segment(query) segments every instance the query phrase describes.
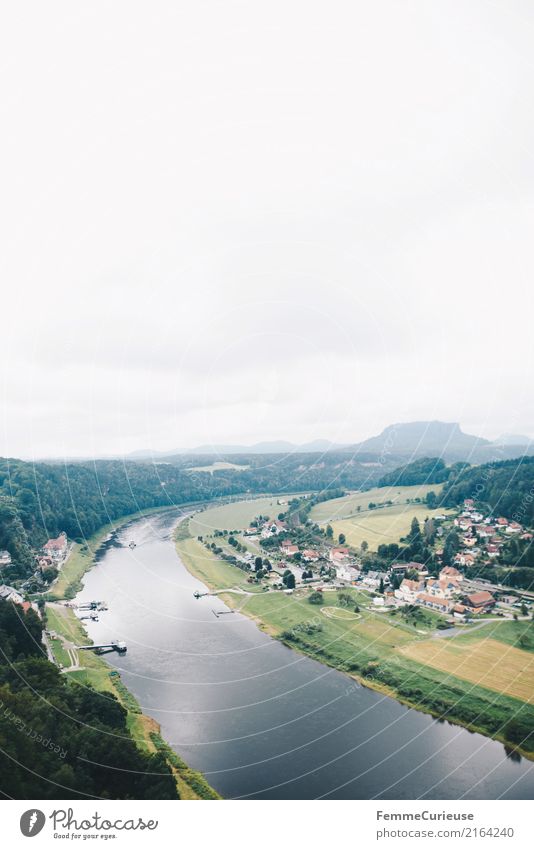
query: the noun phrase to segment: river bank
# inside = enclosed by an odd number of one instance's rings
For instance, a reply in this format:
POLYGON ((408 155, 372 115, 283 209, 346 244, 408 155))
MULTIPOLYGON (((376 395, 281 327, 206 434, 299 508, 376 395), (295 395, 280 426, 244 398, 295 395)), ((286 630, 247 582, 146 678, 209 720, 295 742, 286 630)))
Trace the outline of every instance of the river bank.
MULTIPOLYGON (((231 608, 253 620, 264 632, 277 639, 292 649, 345 674, 361 685, 387 696, 408 707, 500 742, 516 755, 534 760, 534 707, 530 704, 463 679, 416 662, 404 654, 404 638, 397 627, 391 627, 382 614, 375 613, 356 629, 348 629, 338 622, 325 621, 309 603, 306 590, 298 591, 289 597, 281 592, 246 592, 246 577, 242 570, 225 563, 223 577, 213 555, 187 531, 189 520, 178 527, 175 534, 175 545, 181 560, 191 573, 199 578, 231 608), (237 586, 238 592, 223 592, 231 586, 237 586)), ((517 628, 532 627, 530 623, 517 623, 517 628)), ((356 591, 352 590, 355 602, 362 600, 356 591)))
POLYGON ((66 562, 51 592, 47 594, 45 610, 46 627, 56 635, 50 642, 52 651, 58 665, 65 667, 64 674, 81 686, 91 686, 105 697, 110 693, 117 699, 127 713, 126 721, 129 734, 139 748, 148 753, 159 752, 163 754, 175 778, 180 798, 185 800, 220 799, 219 794, 210 786, 201 773, 190 768, 171 748, 162 737, 160 723, 143 713, 138 701, 130 690, 124 684, 118 671, 110 667, 104 658, 90 651, 83 652, 83 665, 79 664, 79 653, 75 649, 76 645, 93 643, 82 622, 75 614, 73 609, 58 602, 72 600, 82 588, 84 575, 94 566, 106 543, 111 541, 115 535, 140 519, 150 515, 176 512, 176 508, 164 509, 155 509, 124 517, 103 527, 83 544, 75 544, 75 548, 66 562), (77 661, 74 665, 70 665, 73 655, 77 661))

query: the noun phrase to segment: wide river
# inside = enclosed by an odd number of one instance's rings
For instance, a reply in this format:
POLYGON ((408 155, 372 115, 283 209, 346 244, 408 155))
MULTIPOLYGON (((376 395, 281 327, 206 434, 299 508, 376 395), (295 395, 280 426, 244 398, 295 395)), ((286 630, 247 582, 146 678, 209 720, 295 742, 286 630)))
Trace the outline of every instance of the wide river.
POLYGON ((237 613, 213 614, 229 610, 214 596, 195 600, 192 592, 206 588, 187 572, 177 555, 171 534, 178 515, 167 513, 136 521, 116 534, 86 577, 78 600, 103 599, 110 606, 97 623, 85 623, 94 642, 124 639, 128 647, 127 655, 107 654, 108 661, 121 670, 124 682, 138 699, 144 712, 160 722, 163 736, 191 766, 202 771, 212 785, 226 798, 346 798, 453 799, 534 798, 534 762, 509 758, 501 744, 403 706, 393 700, 356 684, 348 677, 290 650, 261 632, 253 622, 237 613), (132 539, 137 545, 132 551, 127 545, 132 539))

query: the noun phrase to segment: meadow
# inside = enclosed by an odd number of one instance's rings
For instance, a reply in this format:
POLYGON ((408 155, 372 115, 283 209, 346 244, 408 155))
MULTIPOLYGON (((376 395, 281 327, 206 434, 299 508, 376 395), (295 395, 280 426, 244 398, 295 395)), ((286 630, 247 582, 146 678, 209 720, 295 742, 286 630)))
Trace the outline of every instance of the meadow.
POLYGON ((400 539, 408 534, 413 518, 417 518, 421 526, 426 518, 430 518, 449 512, 442 510, 432 510, 424 505, 410 503, 376 509, 356 514, 356 516, 339 521, 330 521, 335 538, 344 533, 347 544, 355 548, 359 548, 363 541, 367 542, 370 549, 375 551, 380 544, 398 543, 400 539))
POLYGON ((428 485, 384 487, 376 488, 362 492, 354 492, 342 497, 321 502, 313 507, 310 514, 311 520, 321 525, 349 518, 362 512, 368 512, 368 506, 371 502, 381 506, 391 501, 393 505, 406 504, 408 500, 412 501, 416 498, 424 499, 430 490, 437 494, 443 489, 443 484, 428 485))
POLYGON ((231 502, 196 513, 190 520, 189 524, 191 536, 195 536, 211 534, 217 529, 223 530, 242 530, 248 527, 255 517, 261 514, 275 520, 279 514, 287 510, 287 503, 291 496, 270 496, 242 501, 231 502))

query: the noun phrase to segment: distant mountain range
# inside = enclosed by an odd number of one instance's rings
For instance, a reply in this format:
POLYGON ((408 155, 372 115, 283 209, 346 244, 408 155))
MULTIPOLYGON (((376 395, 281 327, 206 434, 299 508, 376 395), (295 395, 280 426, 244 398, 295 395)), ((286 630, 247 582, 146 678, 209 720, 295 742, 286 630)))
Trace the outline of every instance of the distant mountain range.
POLYGON ((229 444, 201 445, 192 449, 169 451, 155 451, 148 449, 133 452, 124 459, 139 460, 149 459, 159 461, 178 455, 216 455, 220 457, 232 455, 313 453, 336 452, 383 457, 441 457, 449 462, 462 460, 474 463, 486 462, 534 453, 534 445, 528 436, 506 434, 493 441, 463 432, 459 424, 434 420, 393 424, 385 428, 380 434, 354 444, 343 444, 321 439, 299 444, 284 440, 264 441, 249 445, 229 444))

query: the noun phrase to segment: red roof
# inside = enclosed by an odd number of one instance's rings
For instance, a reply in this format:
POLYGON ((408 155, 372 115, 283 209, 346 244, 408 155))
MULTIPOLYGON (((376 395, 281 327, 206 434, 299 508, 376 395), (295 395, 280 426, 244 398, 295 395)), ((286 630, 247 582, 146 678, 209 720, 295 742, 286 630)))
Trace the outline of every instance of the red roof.
POLYGON ((484 606, 495 601, 494 597, 489 592, 485 591, 480 591, 469 595, 466 597, 468 602, 470 606, 484 606))

